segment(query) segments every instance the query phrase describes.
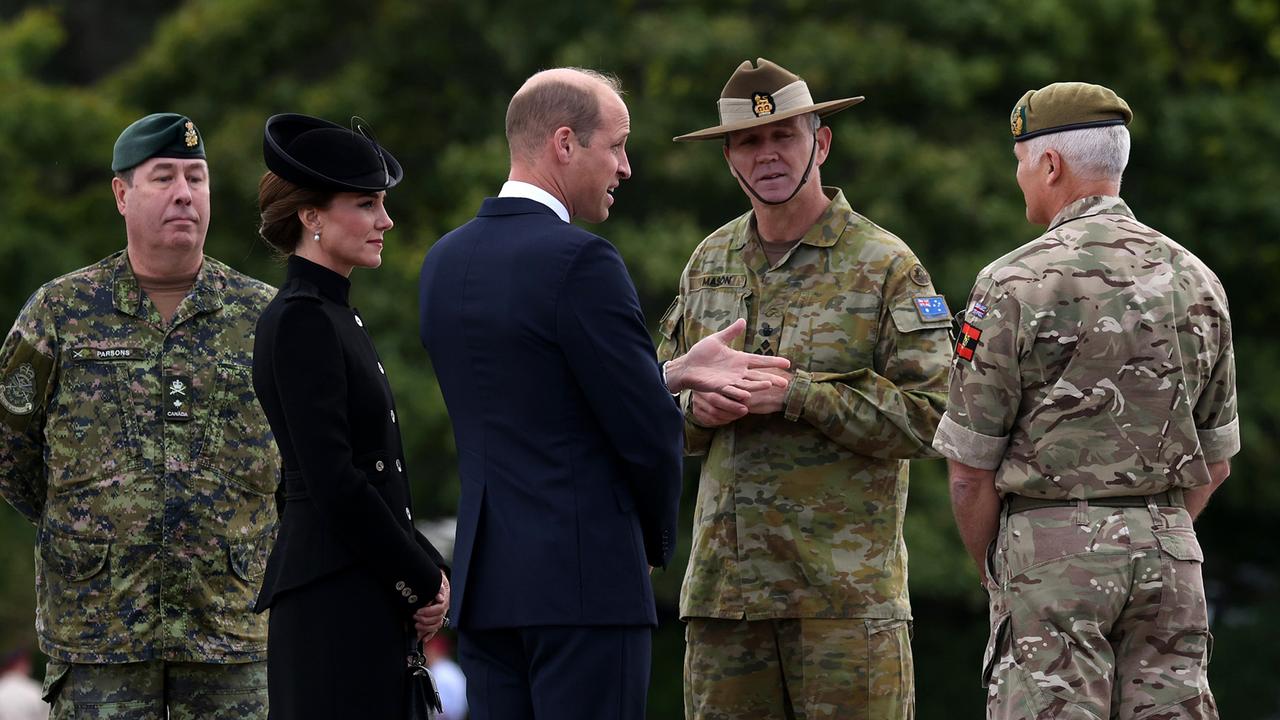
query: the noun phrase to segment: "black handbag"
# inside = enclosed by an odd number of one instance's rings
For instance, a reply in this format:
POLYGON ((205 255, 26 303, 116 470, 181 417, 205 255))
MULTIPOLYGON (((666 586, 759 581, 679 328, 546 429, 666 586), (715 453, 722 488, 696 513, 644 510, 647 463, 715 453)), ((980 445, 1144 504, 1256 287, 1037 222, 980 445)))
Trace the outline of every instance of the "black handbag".
POLYGON ((411 720, 431 720, 444 711, 434 679, 427 666, 425 657, 415 644, 407 659, 406 702, 406 719, 411 720))

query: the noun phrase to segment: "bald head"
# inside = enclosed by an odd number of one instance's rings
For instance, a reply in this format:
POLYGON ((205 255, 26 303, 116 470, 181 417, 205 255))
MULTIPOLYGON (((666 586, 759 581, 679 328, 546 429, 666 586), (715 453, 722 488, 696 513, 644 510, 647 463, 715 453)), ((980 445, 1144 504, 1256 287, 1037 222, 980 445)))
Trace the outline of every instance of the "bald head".
POLYGON ((537 155, 540 149, 561 126, 571 128, 584 148, 590 144, 592 135, 599 127, 601 119, 601 99, 607 92, 620 97, 620 84, 615 77, 592 70, 579 68, 557 68, 539 72, 529 78, 516 93, 509 104, 506 117, 506 131, 512 163, 531 162, 537 155))

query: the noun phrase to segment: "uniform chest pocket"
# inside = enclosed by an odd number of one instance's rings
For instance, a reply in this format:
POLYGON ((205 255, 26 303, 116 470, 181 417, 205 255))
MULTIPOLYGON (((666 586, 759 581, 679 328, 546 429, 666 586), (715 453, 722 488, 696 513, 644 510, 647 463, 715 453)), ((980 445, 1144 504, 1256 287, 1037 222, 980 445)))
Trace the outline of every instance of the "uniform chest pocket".
MULTIPOLYGON (((705 287, 689 292, 685 300, 684 331, 687 345, 691 347, 696 342, 723 329, 739 318, 747 316, 747 305, 751 290, 742 286, 727 285, 720 287, 705 287)), ((739 339, 734 342, 735 348, 742 349, 743 340, 739 339)))
MULTIPOLYGON (((792 361, 793 366, 813 372, 842 373, 873 366, 875 346, 879 336, 880 299, 878 295, 854 292, 835 293, 808 292, 795 295, 776 312, 782 319, 779 353, 792 361)), ((766 308, 762 314, 765 320, 769 319, 770 309, 766 308)))
POLYGON ((143 454, 136 431, 138 420, 127 389, 128 373, 125 362, 86 360, 64 362, 46 425, 49 457, 49 481, 55 492, 138 469, 142 463, 143 454))
POLYGON ((275 490, 278 462, 276 446, 264 413, 253 390, 251 366, 226 362, 217 364, 208 425, 200 463, 231 483, 258 494, 269 494, 275 490))

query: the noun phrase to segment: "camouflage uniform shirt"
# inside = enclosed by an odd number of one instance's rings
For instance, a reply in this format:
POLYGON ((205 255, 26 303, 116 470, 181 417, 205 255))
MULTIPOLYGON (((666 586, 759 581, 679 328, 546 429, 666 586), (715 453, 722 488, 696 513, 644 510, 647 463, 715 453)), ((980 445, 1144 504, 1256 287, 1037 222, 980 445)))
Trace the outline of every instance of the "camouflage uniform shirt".
POLYGON ((803 239, 771 269, 760 245, 752 212, 737 218, 710 235, 696 249, 682 277, 680 293, 662 322, 662 357, 678 356, 699 340, 744 316, 749 324, 741 347, 790 358, 795 376, 787 391, 784 413, 747 416, 720 428, 702 428, 693 421, 689 395, 681 399, 686 409, 686 452, 704 455, 695 513, 692 554, 682 589, 681 614, 685 617, 740 618, 909 618, 906 551, 902 536, 909 458, 934 457, 929 444, 942 411, 950 355, 949 318, 923 267, 901 240, 852 211, 841 191, 828 187, 829 207, 803 239))
POLYGON ((1119 197, 1094 196, 1063 207, 1042 236, 994 262, 979 274, 966 311, 959 341, 948 406, 933 445, 946 456, 975 467, 995 470, 999 492, 1054 499, 1146 495, 1174 487, 1193 488, 1210 482, 1206 464, 1225 459, 1239 450, 1231 329, 1225 292, 1216 276, 1192 253, 1137 220, 1119 197))
POLYGON ((167 325, 139 287, 123 250, 96 264, 45 284, 28 301, 0 350, 0 494, 36 525, 37 628, 41 649, 56 660, 81 663, 118 663, 151 660, 237 662, 265 659, 266 620, 251 611, 277 518, 272 494, 278 474, 278 455, 265 418, 253 394, 251 376, 253 329, 273 289, 206 257, 191 290, 167 325))

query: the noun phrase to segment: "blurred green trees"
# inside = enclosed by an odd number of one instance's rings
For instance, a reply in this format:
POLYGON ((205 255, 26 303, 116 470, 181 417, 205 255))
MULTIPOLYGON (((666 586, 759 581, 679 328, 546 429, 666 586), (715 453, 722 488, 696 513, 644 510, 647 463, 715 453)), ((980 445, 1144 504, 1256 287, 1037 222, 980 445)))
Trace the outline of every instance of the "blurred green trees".
MULTIPOLYGON (((1273 283, 1280 272, 1280 1, 1274 0, 1076 0, 905 0, 864 4, 797 0, 627 1, 592 6, 529 0, 369 0, 189 0, 185 2, 81 3, 9 1, 0 9, 0 323, 8 323, 37 285, 124 246, 123 228, 108 193, 110 146, 125 124, 147 112, 171 110, 193 115, 206 137, 215 207, 207 252, 270 282, 279 282, 283 271, 255 235, 262 122, 276 111, 308 112, 342 122, 355 113, 368 120, 406 168, 406 180, 388 198, 397 227, 389 236, 382 269, 354 276, 354 301, 371 322, 401 405, 419 516, 451 515, 458 496, 452 437, 441 397, 417 340, 416 279, 420 259, 437 236, 466 220, 506 177, 503 113, 511 93, 537 69, 566 64, 599 68, 621 76, 632 115, 631 160, 635 177, 619 189, 612 219, 597 230, 617 243, 628 263, 651 321, 665 308, 690 249, 708 232, 748 207, 714 144, 673 145, 671 136, 714 123, 714 101, 731 71, 742 60, 765 56, 803 75, 819 100, 861 93, 868 101, 830 119, 836 138, 823 180, 843 187, 855 208, 911 244, 955 309, 963 305, 973 276, 987 262, 1040 232, 1024 222, 1008 132, 1008 111, 1023 91, 1058 80, 1096 81, 1116 89, 1135 109, 1133 154, 1123 193, 1140 218, 1196 252, 1220 274, 1232 299, 1244 445, 1231 477, 1201 522, 1217 643, 1211 675, 1224 715, 1245 719, 1280 712, 1271 678, 1280 663, 1280 573, 1264 529, 1280 507, 1280 488, 1264 470, 1279 463, 1280 386, 1269 373, 1280 364, 1280 343, 1270 329, 1280 295, 1273 283)), ((984 597, 952 526, 942 463, 915 463, 907 532, 916 622, 917 675, 921 718, 979 716, 983 698, 976 681, 985 633, 984 597)), ((31 529, 7 505, 0 512, 0 645, 31 638, 31 529)), ((677 717, 680 705, 681 627, 668 621, 656 641, 651 717, 677 717)), ((683 561, 656 578, 660 600, 673 610, 683 561)))

